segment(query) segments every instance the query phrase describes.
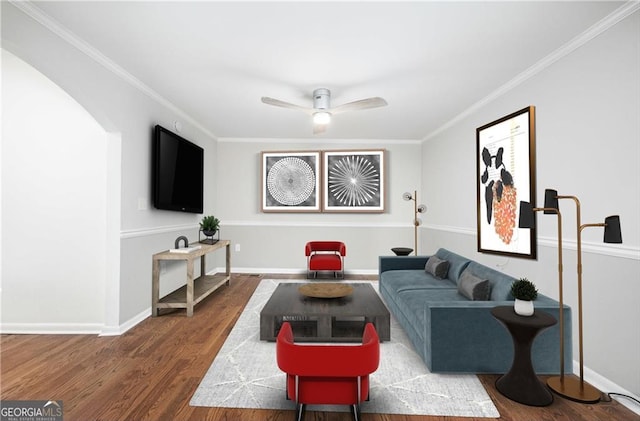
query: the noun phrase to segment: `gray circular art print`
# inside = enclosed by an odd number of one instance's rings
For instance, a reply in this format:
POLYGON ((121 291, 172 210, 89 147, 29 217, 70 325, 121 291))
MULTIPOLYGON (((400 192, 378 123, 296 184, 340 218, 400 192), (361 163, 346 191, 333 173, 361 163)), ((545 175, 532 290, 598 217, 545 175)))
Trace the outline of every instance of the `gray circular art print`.
POLYGON ((295 157, 284 157, 273 164, 269 170, 267 177, 267 189, 272 198, 280 204, 287 206, 296 206, 302 204, 311 196, 314 191, 315 185, 315 175, 311 166, 302 159, 295 157))
POLYGON ((341 206, 358 207, 375 205, 379 205, 380 201, 380 163, 378 158, 374 156, 364 155, 351 155, 329 160, 328 189, 330 195, 329 202, 331 206, 341 206))

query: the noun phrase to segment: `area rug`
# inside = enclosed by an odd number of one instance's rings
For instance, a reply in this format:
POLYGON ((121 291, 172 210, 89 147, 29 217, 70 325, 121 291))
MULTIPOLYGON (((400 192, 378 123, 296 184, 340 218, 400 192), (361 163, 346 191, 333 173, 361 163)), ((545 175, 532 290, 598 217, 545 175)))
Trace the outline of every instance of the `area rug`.
MULTIPOLYGON (((392 315, 391 320, 391 341, 381 343, 379 369, 370 376, 370 400, 362 403, 361 408, 364 413, 430 415, 437 416, 479 417, 498 418, 499 413, 478 379, 475 375, 444 374, 430 373, 423 361, 415 352, 407 336, 392 315)), ((265 279, 261 281, 190 401, 190 406, 276 409, 293 411, 295 404, 285 398, 285 376, 277 366, 275 356, 275 342, 259 341, 259 314, 279 282, 307 282, 265 279)), ((349 411, 347 406, 310 406, 306 410, 337 411, 349 411)), ((377 291, 377 282, 374 287, 377 291)))

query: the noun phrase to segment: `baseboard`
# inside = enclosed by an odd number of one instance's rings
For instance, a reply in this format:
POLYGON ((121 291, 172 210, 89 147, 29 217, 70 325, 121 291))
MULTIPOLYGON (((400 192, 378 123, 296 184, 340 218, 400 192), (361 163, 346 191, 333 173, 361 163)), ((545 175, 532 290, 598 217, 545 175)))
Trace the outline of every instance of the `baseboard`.
MULTIPOLYGON (((640 400, 640 397, 627 390, 587 367, 584 367, 584 380, 605 394, 610 393, 616 393, 626 395, 640 400)), ((640 404, 628 398, 613 395, 611 397, 632 411, 640 415, 640 404)), ((574 373, 580 373, 579 362, 575 361, 573 363, 573 369, 574 373)))
POLYGON ((2 323, 0 326, 0 334, 99 334, 101 331, 103 326, 101 324, 93 323, 77 324, 79 323, 2 323))
POLYGON ((118 326, 103 326, 102 330, 100 331, 99 336, 117 336, 123 334, 147 318, 151 316, 151 306, 135 316, 128 320, 124 323, 118 326))
POLYGON ((74 323, 4 323, 0 324, 0 334, 46 334, 50 335, 71 334, 77 334, 107 336, 114 336, 121 335, 147 318, 151 315, 151 309, 150 307, 119 326, 108 326, 96 323, 88 323, 84 324, 74 323))
MULTIPOLYGON (((306 279, 306 270, 301 270, 298 268, 293 269, 289 268, 288 269, 280 268, 262 268, 250 267, 246 268, 238 267, 232 267, 232 273, 262 274, 290 274, 299 275, 306 279)), ((378 275, 378 270, 359 270, 345 270, 345 275, 378 275)), ((224 267, 216 268, 208 272, 208 274, 219 273, 226 271, 224 267)))

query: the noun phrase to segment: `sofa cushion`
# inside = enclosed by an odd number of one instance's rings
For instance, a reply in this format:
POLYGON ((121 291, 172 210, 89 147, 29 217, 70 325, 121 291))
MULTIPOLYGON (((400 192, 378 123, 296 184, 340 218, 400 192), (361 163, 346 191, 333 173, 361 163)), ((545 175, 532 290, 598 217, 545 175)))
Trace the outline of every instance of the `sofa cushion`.
POLYGON ((487 279, 490 284, 490 299, 493 301, 503 301, 514 300, 510 293, 511 284, 516 279, 508 275, 475 262, 471 262, 468 266, 468 270, 470 270, 472 274, 482 279, 487 279))
POLYGON ((443 248, 440 248, 435 254, 439 259, 445 260, 449 262, 449 268, 447 278, 451 280, 457 284, 458 280, 460 276, 471 260, 465 257, 459 255, 443 248))
POLYGON ((448 261, 441 259, 436 256, 431 256, 427 261, 425 267, 425 271, 429 274, 433 275, 437 278, 442 279, 446 278, 449 267, 448 261))
POLYGON ((396 292, 408 290, 423 289, 455 289, 457 285, 448 279, 438 279, 428 274, 423 270, 406 269, 404 270, 395 270, 383 272, 380 279, 384 285, 388 292, 396 292))
POLYGON ((429 303, 432 302, 438 303, 443 302, 460 302, 460 306, 469 301, 457 293, 457 289, 423 289, 421 290, 405 290, 397 293, 395 300, 399 310, 404 316, 416 329, 422 340, 426 339, 424 336, 431 328, 429 317, 429 303))
POLYGON ((485 301, 489 300, 490 294, 490 284, 488 280, 480 278, 472 274, 468 268, 461 275, 458 285, 458 292, 470 300, 479 301, 485 301))

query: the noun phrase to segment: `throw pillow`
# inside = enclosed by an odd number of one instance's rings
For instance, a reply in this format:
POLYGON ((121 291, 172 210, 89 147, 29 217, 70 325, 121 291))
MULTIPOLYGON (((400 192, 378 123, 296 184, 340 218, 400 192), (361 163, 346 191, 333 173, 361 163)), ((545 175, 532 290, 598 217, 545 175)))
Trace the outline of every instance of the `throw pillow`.
POLYGON ((489 300, 490 294, 490 282, 477 277, 467 270, 465 270, 461 276, 458 285, 458 292, 470 300, 481 301, 485 301, 489 300))
POLYGON ((447 275, 449 267, 449 262, 441 259, 435 256, 431 256, 427 261, 425 267, 425 271, 439 279, 444 279, 447 275))

